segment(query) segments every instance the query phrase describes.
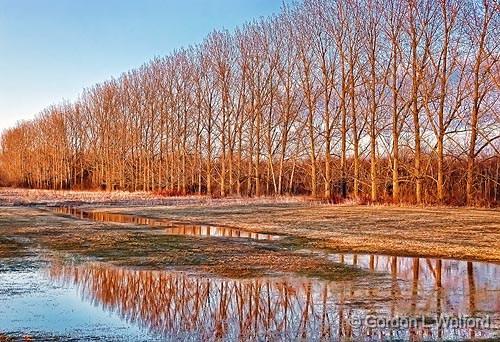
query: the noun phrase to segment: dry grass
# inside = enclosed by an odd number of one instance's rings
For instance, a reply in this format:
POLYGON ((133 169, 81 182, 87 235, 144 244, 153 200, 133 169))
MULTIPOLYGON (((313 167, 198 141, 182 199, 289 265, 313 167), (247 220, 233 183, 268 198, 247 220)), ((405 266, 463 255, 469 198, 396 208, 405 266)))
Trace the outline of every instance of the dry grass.
POLYGON ((194 203, 201 203, 205 198, 200 196, 178 197, 165 197, 148 192, 137 192, 115 191, 111 192, 101 191, 76 191, 54 190, 21 189, 17 188, 0 188, 0 206, 17 206, 40 205, 84 205, 86 204, 95 206, 104 205, 122 205, 126 206, 137 205, 172 205, 178 203, 189 203, 190 200, 194 203))
POLYGON ((217 199, 206 196, 164 196, 160 194, 151 192, 138 192, 116 191, 111 192, 101 191, 87 191, 45 190, 13 188, 0 188, 0 206, 75 206, 86 207, 119 206, 127 207, 138 206, 169 206, 184 205, 188 204, 202 206, 223 206, 239 204, 291 203, 304 202, 305 198, 301 197, 268 197, 250 198, 230 197, 217 199))
POLYGON ((123 212, 151 217, 184 220, 244 228, 248 230, 278 234, 284 234, 298 238, 309 248, 324 248, 362 253, 371 253, 452 258, 500 262, 500 210, 473 209, 467 208, 406 208, 382 206, 343 206, 313 205, 299 202, 291 203, 215 206, 206 206, 202 207, 190 205, 173 207, 153 207, 136 210, 132 208, 109 208, 114 212, 123 212))

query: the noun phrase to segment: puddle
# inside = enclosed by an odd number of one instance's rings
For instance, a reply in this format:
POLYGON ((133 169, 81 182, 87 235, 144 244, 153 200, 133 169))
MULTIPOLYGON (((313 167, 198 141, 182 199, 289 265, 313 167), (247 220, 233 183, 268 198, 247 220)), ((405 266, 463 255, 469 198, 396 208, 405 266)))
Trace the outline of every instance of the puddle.
POLYGON ((40 270, 35 270, 11 272, 0 272, 0 335, 0 342, 5 336, 14 337, 20 340, 61 340, 71 339, 88 340, 151 340, 152 337, 148 330, 141 329, 138 325, 131 324, 120 317, 105 310, 99 302, 83 300, 75 285, 68 286, 62 285, 47 276, 46 271, 40 270))
POLYGON ((289 275, 274 277, 246 279, 229 279, 182 272, 140 270, 116 267, 101 263, 85 263, 80 265, 53 263, 47 268, 29 272, 0 272, 0 287, 6 290, 0 292, 0 331, 24 334, 35 331, 39 334, 86 338, 94 336, 119 340, 184 339, 204 340, 223 339, 289 340, 304 339, 317 340, 323 338, 334 340, 371 336, 375 338, 386 337, 406 340, 415 337, 422 339, 462 339, 499 337, 500 309, 500 266, 487 263, 415 258, 362 255, 331 255, 333 260, 386 274, 374 283, 363 279, 348 281, 326 281, 289 275), (429 321, 425 327, 372 327, 367 320, 371 317, 420 319, 423 315, 429 321), (447 317, 473 316, 482 319, 489 317, 490 321, 476 326, 450 326, 434 324, 431 319, 441 314, 447 317))
POLYGON ((86 219, 101 222, 106 222, 125 223, 130 224, 164 228, 165 234, 172 235, 184 235, 206 237, 244 238, 258 240, 278 240, 283 236, 260 233, 251 232, 235 228, 206 225, 186 224, 164 219, 153 219, 134 215, 104 212, 90 211, 69 207, 56 207, 51 209, 57 213, 68 215, 80 219, 86 219))

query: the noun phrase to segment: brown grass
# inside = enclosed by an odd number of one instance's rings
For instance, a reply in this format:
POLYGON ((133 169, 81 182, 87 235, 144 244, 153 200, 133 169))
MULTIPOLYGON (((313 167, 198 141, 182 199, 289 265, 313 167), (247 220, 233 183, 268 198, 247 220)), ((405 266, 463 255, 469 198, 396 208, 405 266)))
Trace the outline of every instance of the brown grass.
POLYGON ((347 206, 313 205, 299 202, 295 203, 212 206, 151 207, 138 210, 127 208, 110 208, 109 211, 129 213, 158 218, 165 218, 218 225, 238 227, 253 231, 290 235, 300 239, 307 248, 323 248, 360 253, 370 253, 451 258, 500 262, 500 210, 460 208, 428 208, 381 206, 347 206))

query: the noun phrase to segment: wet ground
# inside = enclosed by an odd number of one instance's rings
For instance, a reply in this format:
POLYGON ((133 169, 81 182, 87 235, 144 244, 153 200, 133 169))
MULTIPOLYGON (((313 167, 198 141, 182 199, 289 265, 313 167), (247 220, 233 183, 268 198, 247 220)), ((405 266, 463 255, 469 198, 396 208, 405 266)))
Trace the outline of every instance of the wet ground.
POLYGON ((0 339, 20 339, 27 336, 42 340, 52 339, 155 340, 174 339, 275 340, 365 338, 377 340, 381 338, 428 340, 496 339, 500 337, 500 264, 461 260, 345 253, 311 249, 304 241, 286 236, 217 226, 187 224, 177 221, 59 208, 54 213, 46 210, 10 208, 3 211, 0 221, 0 339), (463 317, 477 317, 478 321, 459 320, 463 317), (438 318, 454 320, 438 325, 438 318))

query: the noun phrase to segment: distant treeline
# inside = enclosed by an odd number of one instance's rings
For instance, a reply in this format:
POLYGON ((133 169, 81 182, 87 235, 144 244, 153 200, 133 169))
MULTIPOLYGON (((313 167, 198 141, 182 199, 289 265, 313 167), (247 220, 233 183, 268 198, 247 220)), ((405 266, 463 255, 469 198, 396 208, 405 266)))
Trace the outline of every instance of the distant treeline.
POLYGON ((24 187, 60 189, 152 190, 170 194, 202 193, 216 196, 239 195, 246 196, 304 194, 336 200, 351 198, 361 201, 379 201, 492 205, 499 200, 500 98, 500 38, 499 3, 494 0, 307 0, 292 7, 284 7, 279 15, 247 24, 233 32, 213 32, 200 44, 151 61, 139 68, 85 90, 76 102, 50 106, 36 117, 4 132, 1 138, 1 178, 5 184, 24 187))

